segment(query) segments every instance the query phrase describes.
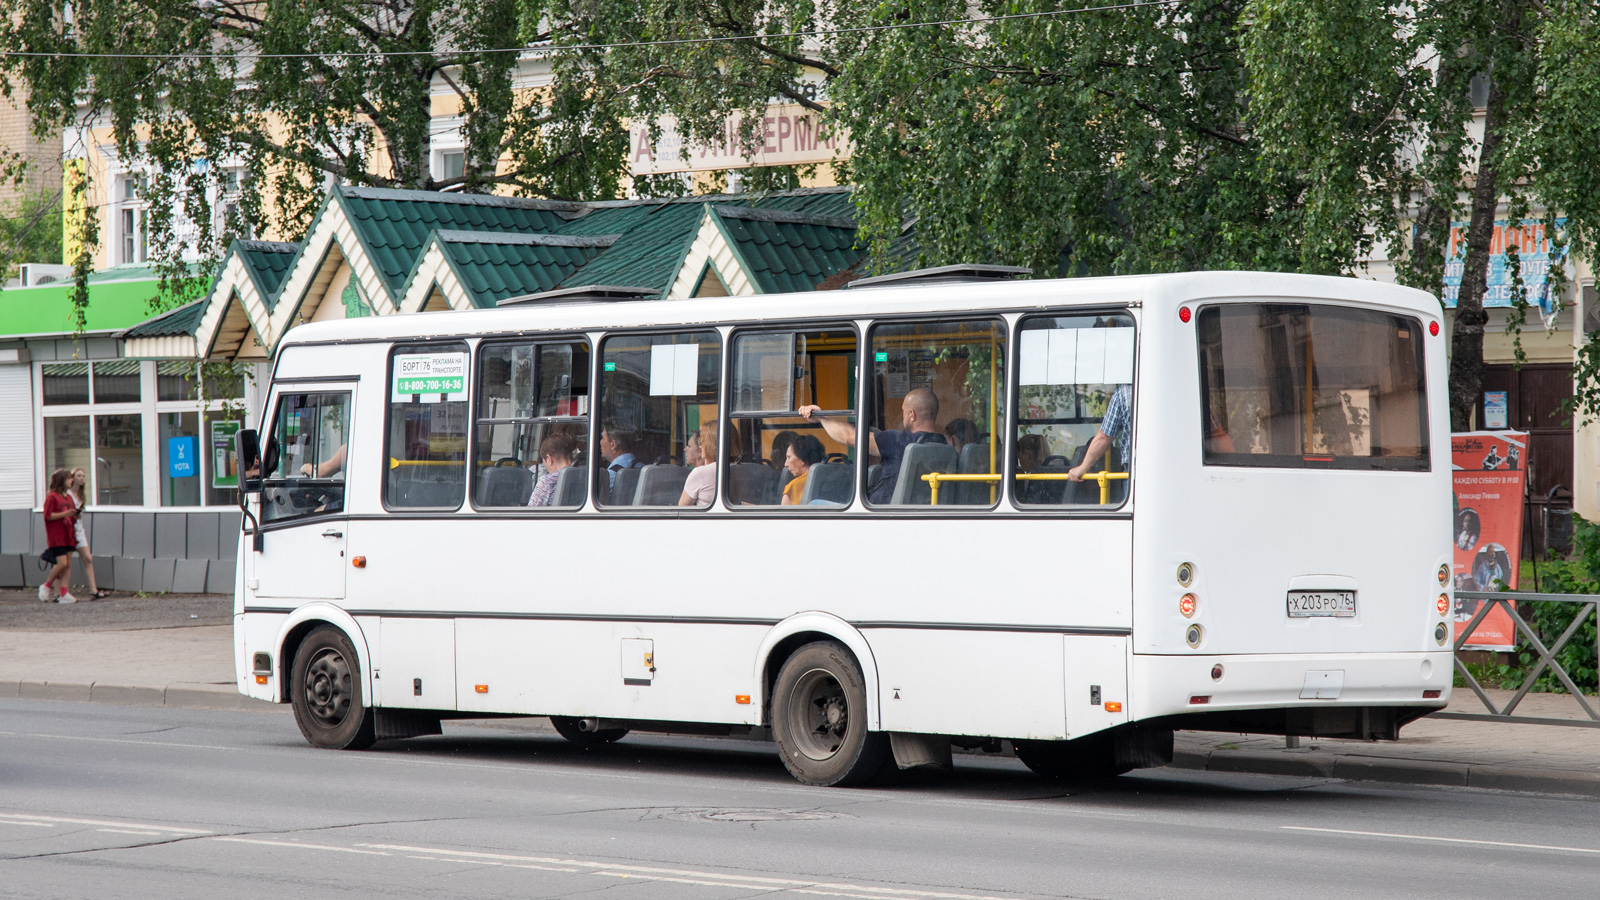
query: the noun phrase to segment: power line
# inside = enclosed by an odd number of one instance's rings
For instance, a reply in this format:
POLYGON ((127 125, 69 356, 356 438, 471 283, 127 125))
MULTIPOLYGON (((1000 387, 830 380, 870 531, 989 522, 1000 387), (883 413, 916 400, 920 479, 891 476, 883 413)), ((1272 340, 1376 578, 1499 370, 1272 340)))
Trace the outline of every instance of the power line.
POLYGON ((397 51, 250 54, 246 53, 199 53, 145 54, 19 51, 0 50, 0 57, 68 59, 173 60, 240 59, 254 60, 319 58, 324 59, 430 56, 445 59, 505 53, 595 51, 766 41, 790 38, 808 38, 873 33, 905 29, 959 25, 974 25, 1102 12, 1177 6, 1190 0, 1136 0, 1118 4, 961 19, 953 19, 817 30, 611 43, 563 45, 549 44, 475 50, 433 51, 429 50, 397 51))

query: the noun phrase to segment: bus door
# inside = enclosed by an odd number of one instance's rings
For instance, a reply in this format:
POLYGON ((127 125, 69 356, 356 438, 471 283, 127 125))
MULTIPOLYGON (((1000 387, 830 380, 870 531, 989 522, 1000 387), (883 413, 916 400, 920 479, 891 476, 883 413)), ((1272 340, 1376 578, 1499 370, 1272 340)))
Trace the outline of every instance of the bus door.
POLYGON ((263 533, 263 551, 252 554, 257 598, 280 598, 342 600, 345 594, 346 544, 345 476, 355 388, 354 382, 279 387, 269 436, 263 455, 263 484, 260 519, 263 533))

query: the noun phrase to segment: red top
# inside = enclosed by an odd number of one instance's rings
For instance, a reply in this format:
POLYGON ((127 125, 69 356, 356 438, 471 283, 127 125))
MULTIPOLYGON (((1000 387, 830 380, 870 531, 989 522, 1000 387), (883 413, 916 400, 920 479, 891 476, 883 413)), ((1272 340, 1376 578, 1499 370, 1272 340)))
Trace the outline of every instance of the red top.
POLYGON ((78 508, 74 500, 62 494, 52 492, 47 495, 43 508, 47 541, 48 547, 75 547, 77 542, 74 529, 75 515, 51 520, 52 515, 67 511, 74 511, 78 508))

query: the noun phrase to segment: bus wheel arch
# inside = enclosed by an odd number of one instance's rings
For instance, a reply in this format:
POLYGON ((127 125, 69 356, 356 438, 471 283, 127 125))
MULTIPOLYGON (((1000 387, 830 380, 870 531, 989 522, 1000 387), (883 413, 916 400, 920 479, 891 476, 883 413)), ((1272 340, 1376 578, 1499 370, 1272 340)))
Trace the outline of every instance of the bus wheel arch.
POLYGON ((363 690, 358 657, 354 643, 342 628, 326 623, 318 623, 299 642, 290 664, 291 704, 297 725, 310 745, 324 749, 361 750, 370 747, 376 740, 376 710, 363 690))
POLYGON ((846 621, 830 614, 818 612, 803 612, 795 615, 775 625, 764 639, 757 653, 755 681, 760 687, 761 723, 770 726, 773 688, 780 670, 793 652, 810 643, 829 640, 842 644, 853 656, 865 683, 867 721, 874 730, 880 724, 879 694, 876 664, 870 646, 863 635, 846 621))
POLYGON ((355 619, 343 610, 328 603, 312 603, 298 608, 288 616, 280 628, 277 644, 277 663, 276 668, 278 702, 291 703, 291 687, 292 665, 296 654, 307 636, 318 627, 326 625, 341 630, 354 649, 359 667, 360 693, 365 705, 371 706, 373 697, 372 668, 370 653, 362 631, 355 619))

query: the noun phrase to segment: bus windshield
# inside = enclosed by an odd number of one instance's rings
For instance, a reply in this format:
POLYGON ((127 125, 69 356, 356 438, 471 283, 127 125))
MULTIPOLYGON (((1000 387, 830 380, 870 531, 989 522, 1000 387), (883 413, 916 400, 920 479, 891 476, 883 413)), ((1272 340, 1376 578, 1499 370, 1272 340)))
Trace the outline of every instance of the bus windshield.
POLYGON ((1369 469, 1427 471, 1430 465, 1421 322, 1412 317, 1331 305, 1240 303, 1202 307, 1197 317, 1203 411, 1204 464, 1226 466, 1369 469))

